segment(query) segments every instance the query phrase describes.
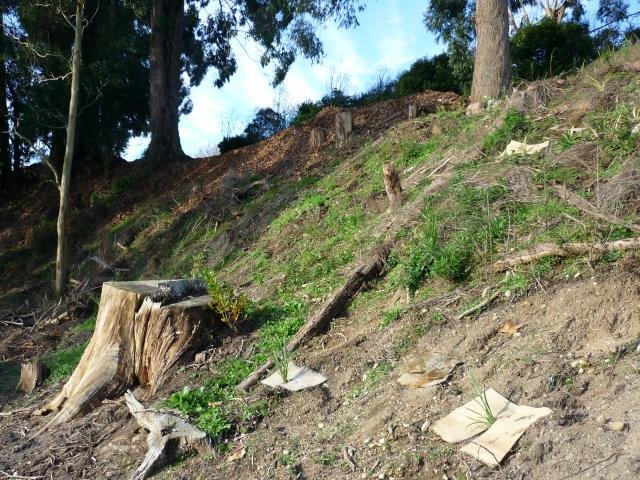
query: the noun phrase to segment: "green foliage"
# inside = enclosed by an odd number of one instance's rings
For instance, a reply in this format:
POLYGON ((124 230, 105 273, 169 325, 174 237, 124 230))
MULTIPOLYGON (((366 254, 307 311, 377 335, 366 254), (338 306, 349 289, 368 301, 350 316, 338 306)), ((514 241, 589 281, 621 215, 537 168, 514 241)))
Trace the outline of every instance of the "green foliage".
POLYGON ((512 109, 507 112, 503 123, 500 127, 493 130, 485 139, 483 143, 483 147, 485 154, 489 155, 494 154, 503 149, 509 141, 517 137, 522 137, 532 130, 533 125, 530 119, 514 109, 512 109))
POLYGON ((513 63, 513 77, 529 80, 535 80, 545 78, 572 70, 579 67, 595 58, 596 52, 594 43, 588 32, 588 25, 579 23, 567 22, 558 23, 548 18, 543 18, 539 23, 521 26, 511 40, 511 56, 513 63))
POLYGON ((307 101, 300 104, 297 108, 297 112, 291 123, 293 125, 297 125, 308 121, 314 119, 317 114, 323 107, 317 103, 311 101, 307 101))
POLYGON ((471 372, 469 372, 470 377, 476 397, 475 401, 479 407, 479 411, 471 411, 477 419, 472 422, 472 424, 480 423, 489 427, 495 423, 496 417, 492 411, 486 395, 486 392, 484 386, 481 387, 471 372))
POLYGON ((435 218, 431 218, 426 223, 417 246, 411 252, 408 263, 406 267, 403 282, 405 287, 411 292, 415 292, 422 279, 428 275, 433 264, 439 253, 438 238, 438 233, 435 218))
POLYGON ((384 328, 388 326, 402 316, 404 312, 404 308, 400 307, 394 307, 393 309, 387 310, 382 313, 382 318, 380 324, 380 328, 384 328))
POLYGON ((87 344, 83 344, 75 347, 71 347, 57 351, 44 361, 50 372, 47 383, 53 383, 66 378, 72 373, 79 362, 83 354, 87 344))
POLYGON ((95 330, 96 320, 96 316, 94 315, 80 323, 74 326, 73 329, 76 333, 92 332, 95 330))
POLYGON ((209 294, 211 298, 209 305, 215 313, 219 315, 222 322, 229 326, 232 330, 237 331, 238 325, 246 316, 247 309, 249 305, 249 300, 245 294, 236 294, 232 286, 219 282, 215 277, 214 273, 208 268, 204 274, 205 280, 207 281, 209 294))
POLYGON ((431 276, 439 277, 451 280, 455 282, 463 282, 468 276, 472 267, 472 263, 475 246, 469 235, 465 231, 457 234, 446 244, 440 249, 432 264, 429 274, 431 276))
POLYGON ((398 78, 395 89, 398 96, 403 96, 428 90, 461 93, 462 89, 460 83, 456 81, 449 60, 449 56, 445 53, 429 58, 425 58, 418 60, 407 70, 401 74, 398 78))

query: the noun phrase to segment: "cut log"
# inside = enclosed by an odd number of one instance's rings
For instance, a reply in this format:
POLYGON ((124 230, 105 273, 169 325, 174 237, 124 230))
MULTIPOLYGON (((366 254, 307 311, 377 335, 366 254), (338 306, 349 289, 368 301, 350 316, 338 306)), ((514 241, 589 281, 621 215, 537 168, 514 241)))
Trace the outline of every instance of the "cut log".
POLYGON ((560 246, 553 244, 540 244, 524 250, 492 264, 490 268, 493 272, 501 272, 522 264, 530 263, 543 257, 552 256, 567 257, 567 256, 591 253, 601 254, 616 251, 636 251, 640 250, 640 238, 629 238, 619 240, 601 243, 569 242, 565 243, 560 246))
POLYGON ((136 385, 147 386, 152 394, 167 381, 178 364, 189 353, 200 347, 213 316, 208 306, 211 297, 201 294, 207 290, 202 280, 169 280, 157 281, 108 282, 103 284, 95 331, 77 367, 59 394, 45 406, 33 413, 37 415, 55 414, 43 429, 61 424, 86 413, 95 405, 104 399, 116 398, 129 388, 136 385))
POLYGON ((404 197, 399 174, 396 168, 390 164, 383 164, 383 177, 385 189, 389 200, 389 207, 390 211, 396 211, 401 205, 404 197))
POLYGON ((203 453, 211 449, 207 434, 176 416, 145 407, 135 397, 132 392, 128 391, 124 395, 126 404, 139 426, 149 431, 147 439, 148 449, 145 457, 132 476, 132 480, 143 480, 164 467, 173 463, 179 458, 195 451, 203 453))
POLYGON ((40 360, 33 360, 29 362, 23 363, 22 362, 20 379, 16 389, 26 392, 28 394, 32 393, 35 388, 41 385, 48 374, 48 369, 40 360))
POLYGON ((310 147, 310 150, 315 151, 321 148, 325 141, 326 140, 325 131, 322 127, 316 127, 312 129, 310 135, 310 139, 309 143, 310 147))
POLYGON ((337 113, 335 122, 336 130, 336 139, 339 145, 344 145, 349 143, 351 137, 353 125, 353 121, 352 112, 348 111, 337 113))
POLYGON ((412 104, 408 106, 408 118, 409 120, 417 118, 417 114, 418 110, 417 109, 417 105, 413 104, 412 104))
MULTIPOLYGON (((326 328, 327 324, 340 313, 342 312, 354 296, 366 283, 379 275, 384 271, 387 259, 393 247, 393 240, 375 249, 365 258, 359 264, 349 275, 345 283, 331 294, 288 343, 286 347, 289 352, 293 351, 314 335, 326 328)), ((237 386, 239 390, 245 392, 258 382, 263 375, 275 364, 270 358, 237 386)))

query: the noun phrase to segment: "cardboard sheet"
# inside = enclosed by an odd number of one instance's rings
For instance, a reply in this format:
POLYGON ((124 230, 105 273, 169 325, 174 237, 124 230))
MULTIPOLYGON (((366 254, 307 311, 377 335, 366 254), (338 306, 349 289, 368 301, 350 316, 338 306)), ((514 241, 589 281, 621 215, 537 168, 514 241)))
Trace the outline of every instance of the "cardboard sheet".
POLYGON ((431 352, 429 352, 423 355, 415 357, 409 361, 398 379, 399 384, 416 388, 423 388, 436 385, 444 382, 448 379, 456 365, 460 363, 456 360, 448 359, 431 352))
POLYGON ((306 367, 299 367, 291 362, 289 362, 287 375, 288 377, 286 381, 284 380, 279 372, 275 372, 260 382, 272 388, 283 388, 290 391, 299 391, 308 388, 320 385, 326 381, 326 377, 315 371, 306 367))
POLYGON ((490 426, 482 421, 483 413, 480 396, 459 407, 433 425, 432 430, 447 442, 452 443, 462 442, 482 433, 481 435, 465 445, 461 450, 488 465, 493 466, 498 465, 529 426, 539 419, 552 413, 550 409, 544 407, 538 408, 514 404, 494 390, 490 389, 485 392, 488 405, 496 421, 490 426))

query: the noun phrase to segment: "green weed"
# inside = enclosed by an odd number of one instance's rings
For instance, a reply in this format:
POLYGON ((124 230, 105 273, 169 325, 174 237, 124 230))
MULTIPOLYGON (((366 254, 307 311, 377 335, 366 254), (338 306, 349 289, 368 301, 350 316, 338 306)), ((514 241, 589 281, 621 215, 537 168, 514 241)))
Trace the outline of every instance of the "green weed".
POLYGON ((382 313, 382 318, 380 324, 380 328, 385 328, 398 319, 404 313, 404 308, 400 307, 394 307, 393 309, 387 310, 382 313))
POLYGON ((95 315, 74 326, 73 329, 76 333, 93 332, 95 329, 96 321, 96 317, 95 315))
POLYGON ((87 344, 83 344, 78 346, 60 350, 55 352, 44 361, 50 372, 47 383, 53 383, 66 378, 73 372, 80 360, 83 354, 87 344))

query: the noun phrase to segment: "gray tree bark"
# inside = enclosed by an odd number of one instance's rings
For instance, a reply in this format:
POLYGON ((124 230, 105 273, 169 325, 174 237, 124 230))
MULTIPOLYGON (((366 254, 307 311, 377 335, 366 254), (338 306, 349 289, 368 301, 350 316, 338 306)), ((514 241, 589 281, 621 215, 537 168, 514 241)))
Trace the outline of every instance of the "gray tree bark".
POLYGON ((150 121, 151 141, 146 153, 147 160, 156 163, 173 163, 183 161, 186 157, 182 149, 178 130, 180 101, 179 94, 181 84, 180 73, 180 57, 182 49, 182 38, 184 22, 184 0, 153 0, 151 8, 150 80, 150 121))
POLYGON ((67 134, 65 152, 59 188, 60 198, 57 225, 58 240, 56 258, 56 269, 55 290, 58 295, 62 295, 67 287, 68 277, 68 219, 71 170, 75 147, 75 142, 79 96, 80 74, 82 54, 82 43, 85 0, 77 0, 76 5, 74 42, 72 60, 72 82, 67 127, 67 134))
POLYGON ((477 42, 470 102, 474 103, 481 102, 487 97, 495 98, 501 96, 510 87, 509 35, 508 0, 478 0, 476 5, 475 20, 477 42))

